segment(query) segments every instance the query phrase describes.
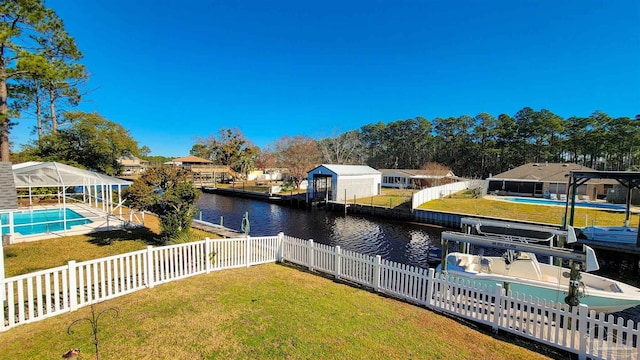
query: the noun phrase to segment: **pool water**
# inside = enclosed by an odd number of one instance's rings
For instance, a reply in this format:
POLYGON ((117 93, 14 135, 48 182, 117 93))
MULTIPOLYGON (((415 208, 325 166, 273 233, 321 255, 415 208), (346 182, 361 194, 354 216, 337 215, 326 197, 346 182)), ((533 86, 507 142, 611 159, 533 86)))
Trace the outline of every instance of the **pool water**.
MULTIPOLYGON (((38 210, 18 212, 14 212, 14 232, 24 235, 30 235, 47 233, 64 230, 64 216, 66 210, 66 217, 67 221, 66 226, 67 230, 74 226, 93 222, 71 209, 47 209, 45 210, 38 210)), ((1 214, 2 234, 9 233, 9 218, 8 214, 1 214)))
MULTIPOLYGON (((547 200, 549 199, 529 198, 505 197, 501 199, 512 202, 531 204, 540 205, 556 205, 565 206, 566 202, 565 201, 547 200)), ((598 209, 607 210, 622 211, 626 210, 626 206, 622 205, 608 203, 582 202, 576 202, 575 205, 577 207, 581 207, 598 209)))

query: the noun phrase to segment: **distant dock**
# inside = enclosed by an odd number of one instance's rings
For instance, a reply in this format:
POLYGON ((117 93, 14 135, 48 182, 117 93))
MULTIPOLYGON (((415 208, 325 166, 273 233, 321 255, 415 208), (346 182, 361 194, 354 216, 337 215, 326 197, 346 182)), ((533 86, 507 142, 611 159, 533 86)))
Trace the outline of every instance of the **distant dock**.
POLYGON ((205 193, 211 193, 220 195, 237 197, 269 202, 284 205, 299 207, 306 207, 306 193, 300 194, 291 194, 289 195, 280 193, 276 194, 262 193, 263 192, 246 191, 241 188, 228 188, 202 187, 201 190, 205 193))

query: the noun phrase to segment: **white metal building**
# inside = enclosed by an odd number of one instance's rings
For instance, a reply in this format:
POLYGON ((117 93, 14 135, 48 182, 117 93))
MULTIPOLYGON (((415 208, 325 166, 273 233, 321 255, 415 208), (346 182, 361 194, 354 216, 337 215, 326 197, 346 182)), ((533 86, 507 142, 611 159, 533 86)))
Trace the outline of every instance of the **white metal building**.
POLYGON ((381 182, 381 173, 378 171, 368 166, 356 165, 346 165, 322 164, 308 172, 308 180, 307 197, 309 201, 337 201, 339 202, 352 199, 372 196, 380 194, 381 182))

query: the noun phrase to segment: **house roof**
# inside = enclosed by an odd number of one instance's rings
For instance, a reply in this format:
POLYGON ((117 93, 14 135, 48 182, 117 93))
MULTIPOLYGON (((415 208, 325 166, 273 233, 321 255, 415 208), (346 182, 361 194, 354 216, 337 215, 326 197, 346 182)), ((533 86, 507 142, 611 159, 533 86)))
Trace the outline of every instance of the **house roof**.
POLYGON ((15 188, 42 187, 71 186, 96 185, 130 185, 131 182, 106 175, 55 162, 29 162, 18 164, 12 166, 15 188))
POLYGON ((381 172, 372 168, 368 166, 362 165, 350 165, 328 164, 323 164, 309 171, 309 173, 321 167, 323 167, 338 175, 380 175, 381 172))
POLYGON ((188 156, 179 158, 177 158, 172 160, 173 163, 179 163, 177 162, 184 163, 205 163, 209 164, 213 163, 213 161, 199 157, 191 155, 188 156))
POLYGON ((427 170, 417 169, 378 169, 383 174, 398 173, 405 174, 411 177, 416 178, 425 178, 448 177, 456 177, 452 171, 445 169, 431 169, 427 170))
POLYGON ((121 156, 116 160, 119 162, 123 162, 128 161, 140 163, 148 163, 148 161, 147 160, 143 160, 131 154, 126 154, 121 156))
POLYGON ((568 182, 569 172, 574 170, 589 171, 595 171, 592 169, 578 164, 568 163, 528 163, 494 176, 490 179, 526 180, 530 181, 551 182, 560 182, 564 183, 568 182))
POLYGON ((0 211, 5 210, 15 210, 18 208, 17 199, 16 189, 13 175, 12 166, 10 162, 0 162, 0 211))

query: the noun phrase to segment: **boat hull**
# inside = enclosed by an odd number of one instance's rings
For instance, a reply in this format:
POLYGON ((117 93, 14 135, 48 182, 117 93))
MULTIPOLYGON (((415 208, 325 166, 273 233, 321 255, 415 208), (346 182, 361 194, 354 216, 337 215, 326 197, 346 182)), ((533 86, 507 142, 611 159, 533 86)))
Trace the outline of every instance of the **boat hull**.
MULTIPOLYGON (((507 279, 481 279, 477 277, 469 276, 464 273, 449 272, 448 275, 452 280, 456 281, 460 279, 470 281, 475 288, 482 288, 486 287, 495 289, 496 285, 500 284, 504 288, 508 288, 512 295, 531 297, 532 300, 548 301, 558 303, 565 304, 565 298, 569 293, 563 289, 557 288, 556 289, 517 282, 513 279, 512 281, 504 281, 507 279)), ((622 311, 626 309, 640 305, 640 299, 621 299, 613 298, 606 294, 583 294, 579 299, 580 303, 588 306, 589 310, 593 310, 597 312, 612 313, 622 311)))
MULTIPOLYGON (((470 282, 473 287, 480 288, 495 288, 498 283, 514 295, 523 296, 535 301, 547 301, 564 304, 569 290, 569 269, 557 266, 538 263, 534 256, 524 255, 507 262, 504 257, 484 257, 476 255, 457 253, 451 253, 447 258, 447 275, 450 280, 470 282)), ((624 283, 588 273, 582 272, 580 276, 580 285, 578 289, 578 298, 579 302, 588 306, 590 310, 608 313, 618 312, 635 306, 640 305, 640 289, 624 283)), ((435 270, 441 272, 441 264, 435 270)))
POLYGON ((589 226, 579 229, 583 237, 589 240, 624 244, 636 244, 638 237, 638 229, 624 226, 617 227, 611 226, 612 227, 589 226))

